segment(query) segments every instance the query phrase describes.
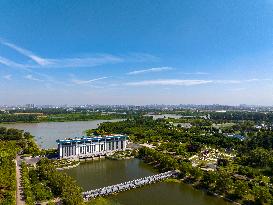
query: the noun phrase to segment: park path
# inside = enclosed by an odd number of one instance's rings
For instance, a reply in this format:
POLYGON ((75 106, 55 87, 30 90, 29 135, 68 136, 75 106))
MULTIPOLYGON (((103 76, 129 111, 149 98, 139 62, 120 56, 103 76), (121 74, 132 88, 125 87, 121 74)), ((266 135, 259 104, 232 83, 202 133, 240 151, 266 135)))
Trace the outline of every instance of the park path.
POLYGON ((21 175, 20 158, 20 156, 17 156, 16 159, 15 164, 16 162, 16 187, 17 185, 16 192, 16 205, 25 205, 24 197, 23 193, 23 189, 21 175))

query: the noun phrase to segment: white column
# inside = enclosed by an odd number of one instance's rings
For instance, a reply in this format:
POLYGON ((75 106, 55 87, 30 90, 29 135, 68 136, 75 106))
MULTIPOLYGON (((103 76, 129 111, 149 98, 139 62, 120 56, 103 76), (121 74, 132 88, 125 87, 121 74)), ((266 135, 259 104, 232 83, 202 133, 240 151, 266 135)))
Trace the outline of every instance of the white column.
POLYGON ((63 156, 62 144, 60 142, 59 144, 59 158, 62 158, 63 156))
POLYGON ((78 156, 79 156, 79 146, 77 141, 75 145, 76 146, 76 150, 74 151, 76 151, 75 155, 78 156))
POLYGON ((124 142, 123 146, 124 150, 126 150, 127 144, 127 140, 122 141, 124 142))

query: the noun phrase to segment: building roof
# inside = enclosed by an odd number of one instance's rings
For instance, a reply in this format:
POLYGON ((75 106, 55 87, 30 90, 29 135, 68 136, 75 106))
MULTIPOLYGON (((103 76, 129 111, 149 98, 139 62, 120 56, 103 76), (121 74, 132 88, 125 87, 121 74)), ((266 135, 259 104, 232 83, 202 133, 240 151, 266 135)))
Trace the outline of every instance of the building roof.
POLYGON ((59 144, 71 143, 76 142, 83 142, 100 141, 104 140, 119 139, 125 139, 125 141, 128 137, 129 136, 118 134, 113 134, 115 135, 98 136, 89 137, 89 136, 76 137, 72 139, 73 138, 63 139, 59 139, 55 141, 59 144))

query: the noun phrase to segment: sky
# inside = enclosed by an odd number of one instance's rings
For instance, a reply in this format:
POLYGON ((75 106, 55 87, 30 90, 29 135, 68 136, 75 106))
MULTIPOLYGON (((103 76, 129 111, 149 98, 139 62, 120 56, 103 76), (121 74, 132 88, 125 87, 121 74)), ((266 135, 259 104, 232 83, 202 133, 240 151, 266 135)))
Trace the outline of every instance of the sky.
POLYGON ((133 104, 137 105, 152 104, 218 104, 235 105, 239 104, 260 105, 273 105, 273 0, 190 0, 161 0, 88 0, 84 1, 54 0, 25 1, 17 0, 0 0, 0 104, 14 105, 31 103, 43 105, 48 104, 133 104))

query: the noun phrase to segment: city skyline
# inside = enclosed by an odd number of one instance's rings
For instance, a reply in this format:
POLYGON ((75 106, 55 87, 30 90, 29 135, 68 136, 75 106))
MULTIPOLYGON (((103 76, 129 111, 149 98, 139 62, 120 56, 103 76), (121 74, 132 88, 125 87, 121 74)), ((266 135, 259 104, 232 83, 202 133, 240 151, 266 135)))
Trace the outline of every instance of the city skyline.
POLYGON ((272 16, 273 2, 269 0, 261 1, 228 1, 206 2, 197 0, 192 2, 174 1, 167 2, 159 1, 110 1, 106 2, 96 1, 77 2, 53 1, 26 2, 16 1, 12 3, 5 1, 0 2, 0 84, 1 104, 134 104, 138 105, 153 104, 220 104, 235 105, 239 104, 272 105, 273 99, 272 88, 273 27, 272 16))

